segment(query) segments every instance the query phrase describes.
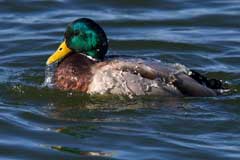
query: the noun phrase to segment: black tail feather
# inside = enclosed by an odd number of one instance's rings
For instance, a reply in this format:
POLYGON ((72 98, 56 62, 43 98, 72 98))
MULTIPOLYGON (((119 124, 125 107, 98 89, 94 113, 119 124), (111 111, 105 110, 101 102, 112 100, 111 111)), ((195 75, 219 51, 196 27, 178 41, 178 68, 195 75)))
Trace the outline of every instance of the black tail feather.
POLYGON ((208 87, 208 88, 215 89, 227 89, 224 86, 224 82, 223 84, 222 80, 214 79, 209 79, 205 76, 196 71, 192 70, 191 71, 191 72, 189 76, 193 79, 199 83, 208 87))

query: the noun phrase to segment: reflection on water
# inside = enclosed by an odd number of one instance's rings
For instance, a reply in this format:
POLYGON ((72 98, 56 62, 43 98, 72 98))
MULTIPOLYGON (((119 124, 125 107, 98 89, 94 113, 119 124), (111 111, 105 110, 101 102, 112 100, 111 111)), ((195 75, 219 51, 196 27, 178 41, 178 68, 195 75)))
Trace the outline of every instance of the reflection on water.
POLYGON ((91 156, 98 157, 96 156, 107 157, 111 157, 111 153, 98 152, 94 152, 88 151, 90 152, 84 151, 80 151, 80 150, 76 148, 72 148, 59 146, 53 146, 50 148, 60 151, 67 152, 77 154, 84 156, 91 156))
POLYGON ((62 159, 66 160, 81 159, 233 159, 239 159, 240 138, 239 134, 240 128, 240 99, 239 95, 240 85, 239 60, 240 40, 239 21, 240 3, 235 0, 221 1, 217 0, 207 1, 199 1, 185 0, 181 1, 163 0, 159 1, 153 0, 113 1, 107 0, 103 2, 97 1, 59 1, 9 1, 1 0, 0 5, 1 22, 0 29, 0 119, 0 159, 62 159), (141 59, 154 59, 162 63, 182 64, 188 68, 197 70, 211 78, 218 78, 228 82, 234 93, 225 96, 206 98, 136 97, 132 99, 123 96, 99 95, 90 96, 82 93, 72 92, 62 92, 45 86, 53 81, 47 78, 44 84, 45 76, 52 77, 52 67, 45 73, 45 63, 48 57, 57 47, 62 38, 66 25, 73 20, 80 17, 86 17, 94 19, 103 26, 109 38, 110 49, 108 55, 112 57, 120 55, 125 58, 130 57, 137 57, 141 59))

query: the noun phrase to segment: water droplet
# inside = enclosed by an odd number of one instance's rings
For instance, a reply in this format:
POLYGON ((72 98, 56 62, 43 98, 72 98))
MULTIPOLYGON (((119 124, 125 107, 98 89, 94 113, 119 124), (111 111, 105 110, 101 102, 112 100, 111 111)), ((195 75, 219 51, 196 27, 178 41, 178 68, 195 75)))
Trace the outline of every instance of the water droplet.
POLYGON ((54 84, 53 80, 55 67, 55 64, 51 65, 47 65, 45 68, 45 79, 43 84, 42 85, 43 87, 47 87, 52 88, 54 84))

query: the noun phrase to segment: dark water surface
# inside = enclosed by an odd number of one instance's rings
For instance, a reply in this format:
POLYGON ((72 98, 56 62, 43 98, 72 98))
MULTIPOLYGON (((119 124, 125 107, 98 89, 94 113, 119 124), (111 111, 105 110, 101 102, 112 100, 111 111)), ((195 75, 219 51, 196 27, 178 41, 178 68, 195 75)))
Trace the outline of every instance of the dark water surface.
POLYGON ((59 159, 69 160, 80 159, 123 159, 140 160, 144 159, 179 160, 202 159, 240 159, 240 91, 240 29, 240 0, 211 0, 207 1, 179 0, 123 0, 115 1, 111 0, 99 1, 95 0, 67 1, 61 0, 30 1, 8 1, 0 0, 0 122, 0 159, 22 159, 26 160, 59 159), (229 82, 235 91, 232 95, 210 98, 195 98, 173 99, 154 97, 141 97, 129 100, 127 97, 91 96, 73 92, 65 92, 41 87, 44 80, 45 60, 55 50, 62 39, 66 24, 79 17, 86 17, 94 19, 103 26, 109 38, 110 48, 109 55, 126 55, 155 58, 165 62, 180 63, 197 70, 211 77, 216 77, 229 82))

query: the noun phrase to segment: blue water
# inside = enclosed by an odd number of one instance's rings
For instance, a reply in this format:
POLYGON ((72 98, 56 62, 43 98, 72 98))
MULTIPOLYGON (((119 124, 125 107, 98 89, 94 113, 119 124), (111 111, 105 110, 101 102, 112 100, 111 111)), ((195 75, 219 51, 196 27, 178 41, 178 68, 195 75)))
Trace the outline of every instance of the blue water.
POLYGON ((240 0, 214 0, 204 1, 182 0, 150 0, 114 1, 106 0, 102 2, 98 1, 67 1, 63 0, 47 1, 10 1, 0 0, 0 7, 0 107, 0 159, 22 159, 26 160, 59 159, 69 160, 78 159, 114 159, 139 160, 146 159, 175 160, 230 159, 235 160, 240 159, 240 69, 240 0), (65 28, 68 23, 80 17, 87 17, 96 20, 104 29, 108 35, 110 48, 108 55, 136 56, 142 58, 148 57, 170 63, 181 63, 210 77, 222 79, 230 84, 233 93, 226 96, 207 98, 181 98, 139 97, 133 98, 113 96, 92 96, 75 92, 65 92, 42 86, 45 76, 45 63, 49 55, 54 52, 62 40, 65 28))

